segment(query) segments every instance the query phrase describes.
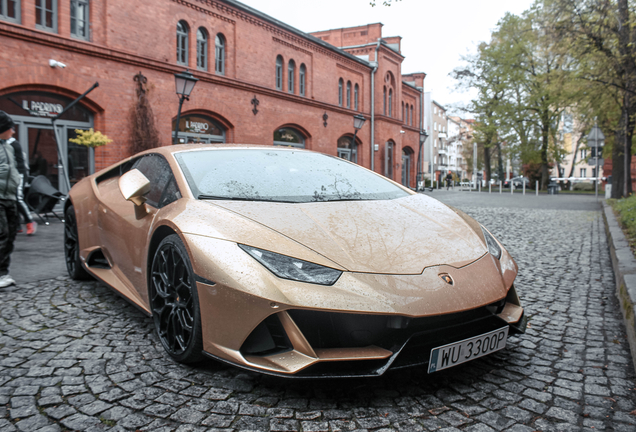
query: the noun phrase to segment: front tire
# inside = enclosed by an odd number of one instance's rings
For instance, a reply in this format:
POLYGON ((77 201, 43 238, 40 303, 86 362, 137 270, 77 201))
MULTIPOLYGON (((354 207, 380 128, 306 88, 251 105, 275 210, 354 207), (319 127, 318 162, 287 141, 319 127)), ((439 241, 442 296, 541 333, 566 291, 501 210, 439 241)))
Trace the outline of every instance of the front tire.
POLYGON ((153 257, 150 283, 150 305, 157 334, 166 352, 177 361, 183 363, 193 363, 202 359, 202 335, 199 303, 194 274, 186 249, 178 235, 174 234, 163 239, 159 245, 153 257))
POLYGON ((64 248, 66 265, 69 276, 74 280, 88 280, 92 278, 90 274, 85 270, 79 257, 79 245, 77 223, 73 205, 71 205, 65 210, 64 231, 64 248))

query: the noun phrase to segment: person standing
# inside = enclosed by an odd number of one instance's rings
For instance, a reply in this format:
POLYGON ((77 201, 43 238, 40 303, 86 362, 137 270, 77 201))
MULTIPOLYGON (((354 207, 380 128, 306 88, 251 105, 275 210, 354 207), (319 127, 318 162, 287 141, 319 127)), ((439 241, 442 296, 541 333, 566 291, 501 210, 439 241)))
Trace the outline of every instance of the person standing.
POLYGON ((14 123, 10 116, 3 111, 0 111, 0 289, 15 284, 15 280, 9 275, 10 255, 13 249, 19 221, 17 206, 17 191, 20 181, 20 176, 18 171, 13 147, 8 142, 12 137, 15 132, 14 123))
POLYGON ((451 188, 453 178, 452 171, 449 170, 447 175, 446 176, 446 185, 448 191, 450 186, 451 188))
POLYGON ((30 211, 24 200, 24 182, 28 175, 28 166, 25 160, 25 156, 20 145, 14 137, 6 141, 13 147, 14 151, 17 168, 20 175, 20 183, 17 192, 17 202, 18 210, 26 222, 27 235, 34 235, 37 229, 37 223, 34 221, 30 211))

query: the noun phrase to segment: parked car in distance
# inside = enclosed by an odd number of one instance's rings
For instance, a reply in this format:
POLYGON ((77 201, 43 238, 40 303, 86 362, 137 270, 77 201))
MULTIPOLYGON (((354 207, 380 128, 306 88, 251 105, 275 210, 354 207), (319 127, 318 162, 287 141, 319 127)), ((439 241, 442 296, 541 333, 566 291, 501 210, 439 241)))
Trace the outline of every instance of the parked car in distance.
POLYGON ((526 188, 530 188, 530 181, 527 177, 523 176, 519 176, 515 177, 511 178, 513 179, 508 179, 504 181, 504 186, 505 188, 509 188, 511 183, 513 184, 515 188, 522 188, 524 183, 526 188))

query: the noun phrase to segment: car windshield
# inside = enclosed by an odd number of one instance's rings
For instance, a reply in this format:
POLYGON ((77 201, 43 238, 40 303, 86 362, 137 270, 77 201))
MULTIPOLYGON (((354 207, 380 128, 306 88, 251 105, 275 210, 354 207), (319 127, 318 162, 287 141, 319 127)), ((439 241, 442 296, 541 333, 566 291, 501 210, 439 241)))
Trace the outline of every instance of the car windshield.
POLYGON ((290 202, 294 203, 360 200, 387 200, 407 196, 408 192, 383 178, 356 165, 335 157, 311 152, 302 151, 267 149, 215 149, 179 152, 175 156, 195 197, 204 199, 290 202))

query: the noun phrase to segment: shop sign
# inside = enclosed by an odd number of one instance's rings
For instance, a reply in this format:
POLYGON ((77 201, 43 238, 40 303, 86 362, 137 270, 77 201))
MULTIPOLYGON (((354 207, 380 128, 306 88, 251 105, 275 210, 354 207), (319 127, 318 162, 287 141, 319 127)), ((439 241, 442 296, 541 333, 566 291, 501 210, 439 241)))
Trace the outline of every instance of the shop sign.
POLYGON ((28 111, 30 115, 42 117, 54 117, 58 115, 63 112, 64 107, 60 104, 44 102, 34 101, 22 100, 22 108, 27 111, 28 111))
POLYGON ((185 128, 187 132, 200 133, 207 133, 207 132, 210 127, 210 125, 206 122, 200 122, 188 121, 186 120, 185 124, 185 128))

